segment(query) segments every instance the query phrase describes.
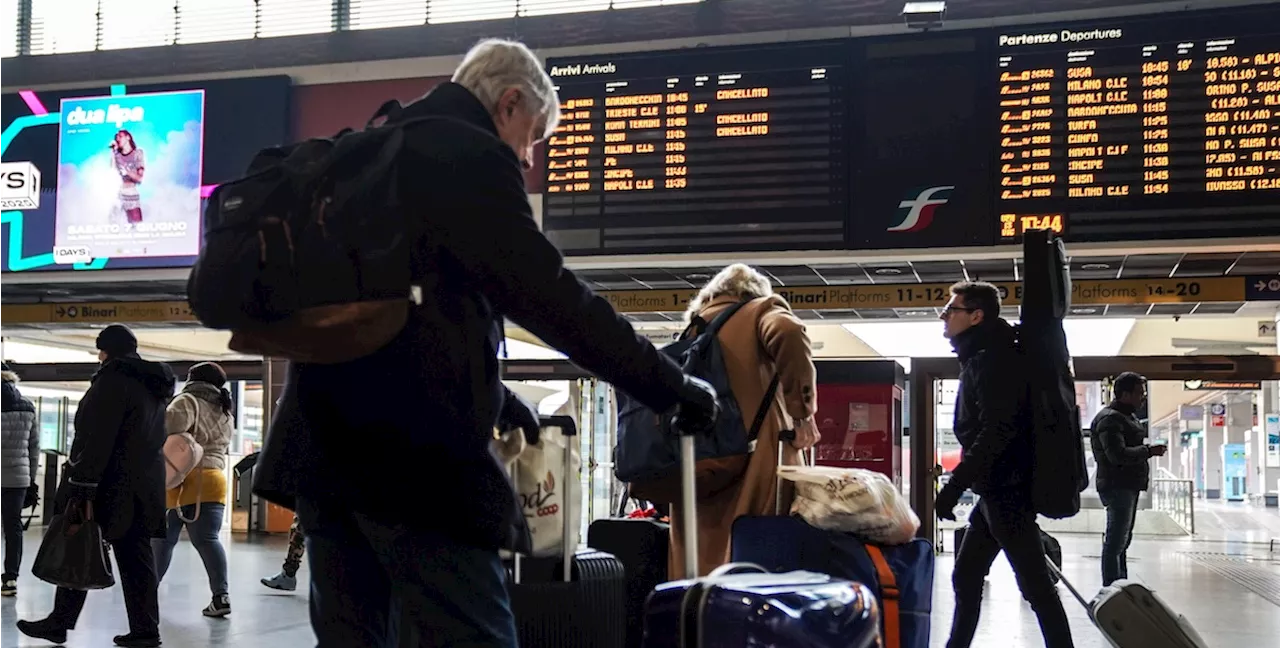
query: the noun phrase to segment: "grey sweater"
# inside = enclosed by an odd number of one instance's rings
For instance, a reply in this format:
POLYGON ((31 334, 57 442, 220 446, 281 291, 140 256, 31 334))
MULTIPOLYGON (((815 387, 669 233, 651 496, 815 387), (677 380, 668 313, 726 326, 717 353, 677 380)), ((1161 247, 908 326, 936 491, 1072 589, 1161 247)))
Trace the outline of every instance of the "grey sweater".
POLYGON ((33 483, 38 470, 40 450, 40 432, 36 409, 30 400, 22 397, 10 375, 5 375, 3 383, 3 409, 1 422, 3 435, 0 445, 0 486, 7 488, 27 488, 33 483))

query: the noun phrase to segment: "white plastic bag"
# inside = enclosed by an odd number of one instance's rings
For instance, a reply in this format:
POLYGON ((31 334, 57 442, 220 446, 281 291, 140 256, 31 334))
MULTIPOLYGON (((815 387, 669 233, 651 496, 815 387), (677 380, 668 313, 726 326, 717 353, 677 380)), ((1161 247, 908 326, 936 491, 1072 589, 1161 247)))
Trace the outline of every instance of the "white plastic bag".
POLYGON ((779 477, 795 483, 796 492, 791 511, 813 526, 824 529, 851 533, 869 542, 887 545, 903 544, 914 538, 920 524, 919 519, 892 482, 883 474, 869 470, 838 468, 823 466, 780 466, 778 470, 779 477))
MULTIPOLYGON (((494 448, 496 455, 503 459, 516 455, 506 466, 510 473, 514 469, 516 491, 532 538, 532 557, 558 557, 563 551, 563 537, 566 491, 570 502, 581 502, 581 485, 578 479, 564 477, 564 452, 571 452, 573 477, 579 474, 581 461, 574 437, 565 437, 558 428, 542 428, 538 444, 525 445, 521 431, 512 431, 511 436, 522 437, 518 440, 495 441, 494 448)), ((577 529, 579 525, 574 523, 571 528, 577 529)))

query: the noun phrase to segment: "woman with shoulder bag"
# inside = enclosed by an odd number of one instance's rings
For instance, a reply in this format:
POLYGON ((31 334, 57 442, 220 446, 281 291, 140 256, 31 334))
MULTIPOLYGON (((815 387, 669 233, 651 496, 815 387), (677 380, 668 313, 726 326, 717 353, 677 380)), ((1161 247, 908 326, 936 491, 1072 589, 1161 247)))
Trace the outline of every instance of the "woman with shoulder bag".
MULTIPOLYGON (((700 576, 729 561, 732 523, 737 517, 775 514, 779 432, 793 428, 797 435, 783 455, 781 464, 801 464, 800 451, 816 444, 821 438, 813 419, 816 412, 816 371, 812 359, 812 347, 803 322, 793 313, 785 298, 774 294, 769 279, 745 264, 733 264, 723 269, 704 286, 687 309, 686 320, 691 327, 702 328, 735 304, 747 302, 725 322, 718 335, 732 391, 744 417, 744 425, 752 426, 762 402, 768 410, 761 418, 754 452, 747 456, 699 462, 697 515, 700 576), (776 392, 764 402, 776 377, 776 392)), ((673 577, 683 573, 683 520, 676 502, 671 511, 669 570, 673 577)))
POLYGON ((220 539, 227 495, 226 465, 228 448, 234 432, 234 413, 232 397, 226 387, 226 374, 218 364, 207 362, 191 366, 183 391, 169 404, 166 414, 166 434, 171 435, 189 433, 203 449, 203 456, 197 468, 189 473, 181 485, 167 491, 167 532, 165 538, 153 540, 158 577, 162 580, 171 562, 183 526, 206 568, 213 600, 202 612, 206 617, 225 617, 231 613, 228 589, 228 559, 220 539))

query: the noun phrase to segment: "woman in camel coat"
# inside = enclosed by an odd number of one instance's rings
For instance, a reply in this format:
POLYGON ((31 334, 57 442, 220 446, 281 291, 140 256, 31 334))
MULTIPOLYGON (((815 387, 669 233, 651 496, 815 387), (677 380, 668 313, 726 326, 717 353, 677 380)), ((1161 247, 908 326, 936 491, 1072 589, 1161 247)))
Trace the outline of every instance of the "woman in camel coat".
MULTIPOLYGON (((697 514, 700 576, 729 561, 732 521, 743 515, 774 515, 776 508, 776 474, 779 431, 795 428, 798 438, 784 451, 783 464, 799 464, 799 450, 815 445, 820 436, 812 419, 816 413, 816 382, 810 342, 805 327, 782 297, 773 294, 770 280, 746 265, 733 264, 712 278, 690 305, 685 320, 709 322, 725 308, 740 301, 749 302, 726 322, 718 335, 733 392, 744 418, 744 426, 751 427, 775 371, 779 377, 779 388, 760 429, 755 450, 746 460, 719 460, 699 463, 699 485, 718 481, 717 489, 700 488, 697 514), (708 476, 707 471, 729 472, 723 477, 708 476)), ((674 578, 684 578, 682 526, 685 522, 677 503, 672 506, 669 574, 674 578)))

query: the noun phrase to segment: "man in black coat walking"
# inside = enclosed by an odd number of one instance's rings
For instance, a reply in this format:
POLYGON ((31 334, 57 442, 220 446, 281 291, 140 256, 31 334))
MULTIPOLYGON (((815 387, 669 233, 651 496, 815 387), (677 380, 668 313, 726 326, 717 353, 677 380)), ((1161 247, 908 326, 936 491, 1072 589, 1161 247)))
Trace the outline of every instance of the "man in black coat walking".
POLYGON ((1114 399, 1097 414, 1091 426, 1091 446, 1097 464, 1096 485, 1101 500, 1107 511, 1106 529, 1101 554, 1102 585, 1108 586, 1117 580, 1128 578, 1126 553, 1131 541, 1140 493, 1149 487, 1149 459, 1164 455, 1167 449, 1165 445, 1147 445, 1143 443, 1148 431, 1135 414, 1146 399, 1145 379, 1139 374, 1126 372, 1119 375, 1113 383, 1114 399))
POLYGON ((950 339, 961 365, 953 428, 962 449, 962 460, 936 498, 937 516, 954 520, 954 508, 965 489, 972 489, 980 498, 969 518, 969 528, 958 551, 952 575, 956 602, 948 648, 970 648, 979 619, 985 577, 1001 550, 1005 551, 1023 595, 1037 615, 1047 648, 1071 648, 1073 644, 1065 611, 1055 589, 1047 564, 1032 498, 1032 478, 1035 456, 1027 399, 1028 389, 1024 366, 1016 346, 1016 331, 1001 317, 999 288, 984 282, 961 282, 951 287, 951 299, 942 312, 945 336, 950 339))
POLYGON ((508 647, 517 643, 499 548, 519 545, 518 522, 524 520, 507 477, 489 450, 495 424, 536 428, 536 412, 504 393, 498 358, 503 318, 511 319, 579 364, 661 413, 680 407, 682 416, 706 421, 716 406, 711 388, 688 378, 564 266, 560 253, 537 228, 520 173, 532 166, 533 145, 555 131, 560 103, 553 84, 535 55, 520 43, 490 39, 471 49, 450 81, 404 109, 398 119, 432 118, 405 129, 405 155, 399 184, 403 204, 420 206, 425 230, 417 259, 427 270, 422 302, 395 340, 367 357, 337 365, 294 363, 255 474, 255 493, 296 510, 306 535, 311 577, 311 615, 320 648, 386 645, 389 626, 412 628, 422 645, 508 647))
MULTIPOLYGON (((165 466, 162 451, 165 438, 165 413, 168 400, 173 396, 176 380, 167 364, 142 360, 137 353, 137 338, 123 325, 110 325, 96 339, 101 366, 79 404, 75 418, 75 433, 64 480, 55 499, 56 510, 92 510, 93 519, 101 525, 104 538, 111 544, 125 600, 130 632, 114 638, 118 646, 141 648, 160 646, 156 572, 150 539, 163 536, 165 515, 165 466)), ((66 642, 67 631, 74 628, 86 599, 87 592, 58 588, 51 616, 39 621, 19 621, 16 626, 24 634, 59 644, 66 642)))

